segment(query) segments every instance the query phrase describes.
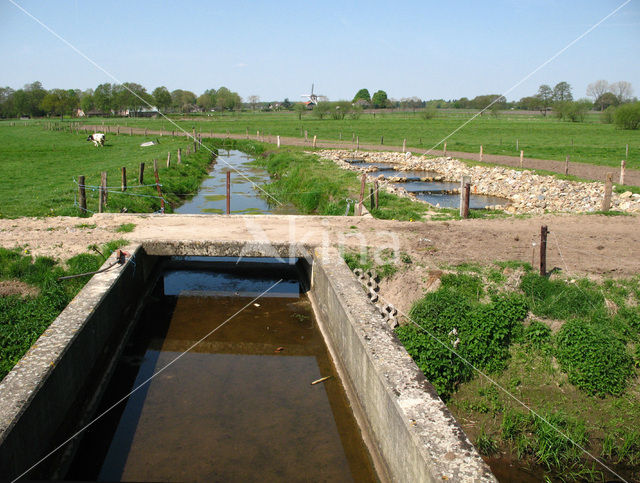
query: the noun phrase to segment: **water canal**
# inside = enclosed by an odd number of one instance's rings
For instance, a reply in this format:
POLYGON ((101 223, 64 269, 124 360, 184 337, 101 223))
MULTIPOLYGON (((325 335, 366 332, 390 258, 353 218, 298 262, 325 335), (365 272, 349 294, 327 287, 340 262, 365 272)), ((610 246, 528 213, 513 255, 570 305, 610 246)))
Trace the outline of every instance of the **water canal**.
POLYGON ((109 481, 378 481, 344 390, 316 322, 299 266, 270 259, 215 259, 174 257, 169 261, 152 294, 153 303, 148 304, 114 372, 98 412, 104 410, 181 355, 185 354, 87 430, 66 479, 109 481), (330 377, 317 385, 311 382, 330 377))
POLYGON ((201 185, 199 191, 194 197, 175 209, 175 213, 182 214, 221 214, 226 213, 226 173, 231 171, 231 198, 230 202, 231 214, 296 214, 296 208, 290 205, 282 205, 266 197, 261 197, 259 186, 269 182, 270 178, 266 170, 252 164, 253 158, 241 151, 220 149, 213 168, 201 185))

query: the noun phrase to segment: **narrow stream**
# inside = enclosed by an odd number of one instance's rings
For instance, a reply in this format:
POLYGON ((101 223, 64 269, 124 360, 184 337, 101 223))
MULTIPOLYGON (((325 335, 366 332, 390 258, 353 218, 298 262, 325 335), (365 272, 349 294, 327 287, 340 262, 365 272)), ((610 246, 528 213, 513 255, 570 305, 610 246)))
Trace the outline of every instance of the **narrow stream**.
MULTIPOLYGON (((461 183, 437 180, 442 176, 434 172, 418 170, 399 170, 392 164, 380 162, 367 162, 357 159, 345 160, 358 168, 375 168, 375 172, 368 172, 373 176, 381 176, 392 181, 394 185, 398 186, 415 195, 415 197, 437 207, 446 208, 459 208, 460 196, 459 191, 461 183)), ((471 193, 469 201, 469 209, 482 209, 488 206, 508 204, 508 200, 500 197, 471 193)))
POLYGON ((179 214, 226 214, 226 172, 231 171, 231 195, 230 206, 232 214, 296 214, 296 208, 290 205, 278 205, 274 200, 271 204, 268 198, 261 197, 259 186, 270 182, 270 177, 266 170, 252 164, 253 158, 243 152, 235 150, 221 150, 213 168, 201 185, 198 194, 175 210, 179 214))

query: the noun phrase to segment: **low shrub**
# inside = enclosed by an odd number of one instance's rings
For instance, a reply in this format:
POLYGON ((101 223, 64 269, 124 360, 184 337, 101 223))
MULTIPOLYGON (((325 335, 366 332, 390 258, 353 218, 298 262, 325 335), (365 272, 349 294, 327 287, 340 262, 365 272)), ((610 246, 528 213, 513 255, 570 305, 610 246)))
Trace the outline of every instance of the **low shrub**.
POLYGON ((632 373, 633 361, 626 349, 625 345, 616 338, 603 326, 588 323, 582 320, 575 319, 566 323, 558 333, 556 339, 556 356, 561 367, 567 374, 570 382, 589 394, 601 396, 608 395, 619 395, 625 390, 629 377, 632 373))
POLYGON ((614 120, 617 127, 622 129, 634 130, 640 128, 640 102, 634 102, 636 103, 623 104, 617 108, 614 114, 614 120))
POLYGON ((398 328, 396 333, 417 364, 442 397, 447 399, 460 383, 470 379, 473 375, 472 365, 482 370, 495 371, 502 369, 508 356, 508 349, 513 329, 527 315, 527 307, 523 298, 515 294, 496 296, 490 303, 484 304, 477 303, 472 304, 464 293, 451 286, 443 286, 437 291, 429 294, 415 303, 410 312, 410 318, 420 326, 410 325, 398 328))

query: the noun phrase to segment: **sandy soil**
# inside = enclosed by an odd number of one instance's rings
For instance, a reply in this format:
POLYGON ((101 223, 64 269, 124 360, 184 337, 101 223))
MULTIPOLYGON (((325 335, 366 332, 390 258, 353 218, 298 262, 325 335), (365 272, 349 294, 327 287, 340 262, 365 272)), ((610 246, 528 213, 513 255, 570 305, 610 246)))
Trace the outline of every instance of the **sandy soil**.
POLYGON ((49 256, 63 260, 87 250, 88 245, 121 238, 134 242, 157 239, 188 240, 239 240, 283 242, 294 241, 320 246, 326 244, 356 248, 372 247, 374 256, 386 247, 409 254, 415 267, 422 267, 414 276, 428 277, 428 271, 465 262, 489 263, 501 260, 520 260, 538 263, 538 244, 541 225, 547 225, 550 231, 547 252, 547 268, 558 267, 569 276, 625 277, 640 273, 640 216, 567 215, 561 216, 548 215, 523 219, 464 220, 439 222, 401 222, 349 217, 184 215, 97 214, 90 218, 61 217, 39 218, 0 219, 0 246, 19 247, 35 255, 49 256), (135 223, 134 232, 117 234, 116 229, 124 223, 135 223))

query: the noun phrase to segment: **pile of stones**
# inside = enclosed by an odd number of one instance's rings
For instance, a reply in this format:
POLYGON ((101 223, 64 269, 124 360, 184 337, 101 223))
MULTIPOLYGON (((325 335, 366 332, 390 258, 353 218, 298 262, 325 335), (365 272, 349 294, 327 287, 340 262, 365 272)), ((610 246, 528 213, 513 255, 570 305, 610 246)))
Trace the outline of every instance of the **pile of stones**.
MULTIPOLYGON (((601 211, 604 194, 604 182, 582 182, 562 180, 551 176, 538 175, 529 170, 520 170, 497 166, 493 167, 471 166, 450 157, 429 158, 425 156, 415 156, 410 153, 376 152, 359 152, 355 156, 353 151, 339 150, 324 150, 317 153, 322 157, 333 161, 343 168, 356 171, 362 171, 357 164, 344 161, 356 157, 367 162, 376 162, 389 163, 399 170, 422 170, 439 174, 434 180, 459 182, 463 176, 470 176, 472 193, 489 195, 508 199, 508 204, 488 206, 489 209, 498 209, 515 214, 519 213, 540 214, 547 212, 564 212, 573 213, 601 211)), ((640 195, 628 191, 620 194, 613 192, 611 199, 611 210, 633 213, 640 213, 640 195)), ((400 186, 379 177, 374 167, 366 170, 368 182, 379 178, 380 185, 389 192, 415 199, 400 186)))

